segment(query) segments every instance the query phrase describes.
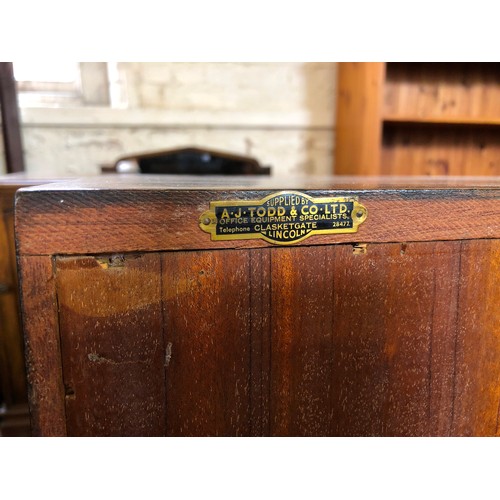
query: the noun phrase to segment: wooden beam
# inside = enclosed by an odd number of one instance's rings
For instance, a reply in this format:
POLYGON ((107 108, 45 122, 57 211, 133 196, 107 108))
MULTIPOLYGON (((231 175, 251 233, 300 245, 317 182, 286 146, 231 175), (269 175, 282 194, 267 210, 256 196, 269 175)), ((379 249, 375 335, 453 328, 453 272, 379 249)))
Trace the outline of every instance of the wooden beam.
POLYGON ((2 130, 6 160, 6 167, 8 173, 24 171, 24 162, 20 126, 16 87, 13 71, 13 65, 9 62, 0 62, 0 105, 2 126, 2 130))
POLYGON ((382 131, 382 94, 385 71, 385 63, 339 63, 338 70, 338 93, 336 127, 336 146, 334 172, 339 175, 380 175, 380 166, 382 131))

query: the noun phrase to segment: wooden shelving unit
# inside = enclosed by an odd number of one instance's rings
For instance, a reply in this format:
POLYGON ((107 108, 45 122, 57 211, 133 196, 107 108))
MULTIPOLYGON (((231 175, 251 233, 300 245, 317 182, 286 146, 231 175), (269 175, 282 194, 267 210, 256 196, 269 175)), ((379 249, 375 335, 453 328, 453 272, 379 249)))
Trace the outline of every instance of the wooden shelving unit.
POLYGON ((365 175, 500 175, 500 63, 339 63, 335 170, 336 174, 365 175))

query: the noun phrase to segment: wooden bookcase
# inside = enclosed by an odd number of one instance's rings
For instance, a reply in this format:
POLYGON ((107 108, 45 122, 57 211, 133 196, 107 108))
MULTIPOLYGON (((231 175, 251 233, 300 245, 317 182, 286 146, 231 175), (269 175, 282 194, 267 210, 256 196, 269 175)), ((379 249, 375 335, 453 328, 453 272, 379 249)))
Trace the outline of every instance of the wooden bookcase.
POLYGON ((139 182, 132 177, 113 176, 26 188, 16 194, 16 229, 33 431, 35 435, 101 436, 105 435, 230 436, 499 436, 500 360, 499 325, 500 201, 498 184, 490 179, 423 179, 269 178, 188 178, 143 176, 139 182), (314 198, 357 197, 369 214, 356 233, 319 234, 282 246, 260 239, 214 239, 202 229, 210 204, 216 200, 229 205, 286 196, 286 189, 314 198))
POLYGON ((351 175, 478 175, 483 176, 500 175, 500 63, 339 63, 335 173, 351 175))

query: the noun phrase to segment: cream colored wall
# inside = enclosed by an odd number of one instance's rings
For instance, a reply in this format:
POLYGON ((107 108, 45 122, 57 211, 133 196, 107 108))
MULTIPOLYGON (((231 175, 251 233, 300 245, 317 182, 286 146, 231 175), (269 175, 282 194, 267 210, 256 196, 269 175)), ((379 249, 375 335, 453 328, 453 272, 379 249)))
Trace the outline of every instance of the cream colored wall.
POLYGON ((112 108, 45 109, 25 108, 21 110, 22 129, 27 171, 34 175, 49 171, 55 175, 78 175, 99 173, 99 164, 111 163, 121 155, 166 148, 194 145, 254 156, 263 164, 272 166, 275 173, 287 174, 292 173, 325 174, 331 172, 333 162, 336 72, 336 63, 120 63, 114 66, 112 108))

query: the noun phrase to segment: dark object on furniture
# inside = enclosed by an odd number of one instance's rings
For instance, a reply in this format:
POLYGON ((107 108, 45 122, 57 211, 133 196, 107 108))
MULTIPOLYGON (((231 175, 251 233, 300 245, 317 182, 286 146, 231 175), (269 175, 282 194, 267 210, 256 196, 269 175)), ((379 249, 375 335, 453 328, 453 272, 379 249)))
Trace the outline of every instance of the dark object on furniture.
MULTIPOLYGON (((121 176, 20 189, 16 202, 16 235, 21 278, 33 431, 37 435, 416 436, 498 436, 498 403, 500 396, 499 308, 500 298, 500 206, 498 181, 490 179, 467 184, 466 180, 424 181, 417 179, 278 179, 262 177, 243 179, 121 176), (357 196, 369 214, 356 233, 316 235, 287 246, 276 246, 262 239, 213 240, 199 225, 212 223, 205 213, 217 199, 227 207, 247 201, 254 215, 267 217, 253 200, 278 200, 288 188, 315 198, 357 196)), ((285 208, 269 203, 269 213, 285 213, 285 208)), ((227 222, 239 216, 238 211, 228 207, 227 222)), ((303 214, 321 213, 306 204, 303 214)))
POLYGON ((270 175, 270 167, 260 165, 258 161, 250 157, 242 156, 224 152, 194 147, 182 148, 121 157, 116 162, 113 169, 117 172, 139 172, 145 174, 173 174, 196 175, 270 175))
POLYGON ((12 63, 8 62, 0 62, 0 107, 2 127, 3 139, 5 151, 7 173, 19 172, 24 171, 24 160, 23 155, 17 95, 12 63))

